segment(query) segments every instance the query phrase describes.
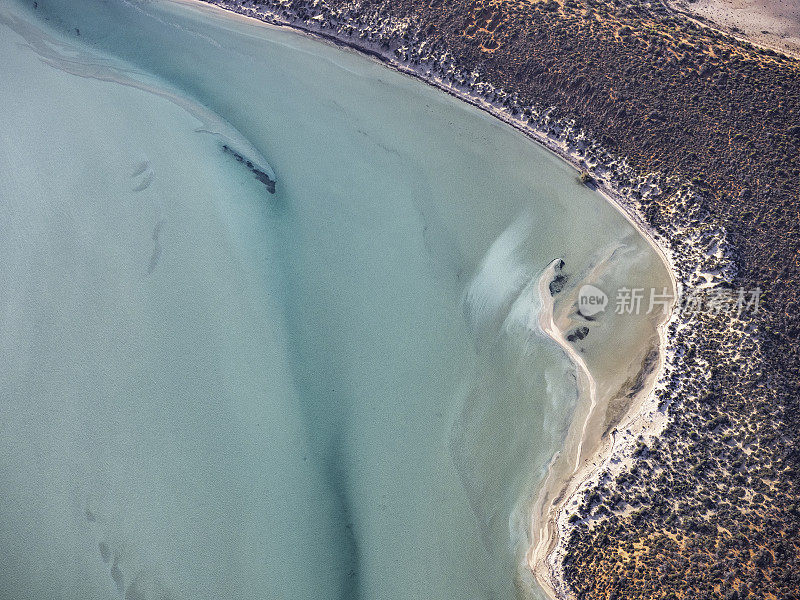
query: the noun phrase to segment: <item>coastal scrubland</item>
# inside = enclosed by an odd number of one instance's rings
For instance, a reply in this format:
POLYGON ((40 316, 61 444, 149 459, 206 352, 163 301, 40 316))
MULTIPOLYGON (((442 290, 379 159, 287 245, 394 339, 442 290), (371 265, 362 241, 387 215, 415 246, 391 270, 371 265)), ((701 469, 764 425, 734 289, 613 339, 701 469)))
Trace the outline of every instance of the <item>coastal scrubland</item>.
POLYGON ((643 220, 671 253, 683 292, 701 287, 705 293, 761 289, 760 305, 744 311, 721 310, 718 304, 704 303, 672 320, 668 331, 668 369, 655 394, 668 422, 661 436, 638 443, 630 466, 603 476, 564 511, 570 525, 556 571, 563 584, 559 594, 583 599, 656 598, 800 599, 800 314, 800 62, 707 28, 657 2, 630 0, 403 0, 251 1, 219 0, 217 5, 317 32, 329 31, 371 52, 378 48, 428 76, 472 92, 517 121, 546 129, 583 157, 581 167, 634 203, 643 220))

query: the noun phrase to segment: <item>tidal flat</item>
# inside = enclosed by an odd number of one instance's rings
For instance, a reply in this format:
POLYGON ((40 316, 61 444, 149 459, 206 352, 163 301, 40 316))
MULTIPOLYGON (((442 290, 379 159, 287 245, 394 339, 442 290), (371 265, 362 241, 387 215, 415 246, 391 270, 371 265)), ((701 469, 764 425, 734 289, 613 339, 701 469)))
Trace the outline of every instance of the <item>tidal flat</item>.
MULTIPOLYGON (((38 0, 0 7, 3 87, 0 91, 2 250, 2 472, 3 597, 20 598, 408 598, 511 598, 539 594, 522 558, 530 543, 529 506, 554 454, 562 446, 579 398, 574 364, 538 327, 540 274, 557 257, 570 278, 613 290, 623 285, 650 288, 670 285, 666 267, 651 246, 604 197, 579 184, 573 168, 507 126, 472 107, 357 54, 298 35, 182 4, 154 2, 38 0)), ((653 337, 651 319, 616 319, 609 310, 609 324, 586 337, 587 362, 641 353, 653 337)))

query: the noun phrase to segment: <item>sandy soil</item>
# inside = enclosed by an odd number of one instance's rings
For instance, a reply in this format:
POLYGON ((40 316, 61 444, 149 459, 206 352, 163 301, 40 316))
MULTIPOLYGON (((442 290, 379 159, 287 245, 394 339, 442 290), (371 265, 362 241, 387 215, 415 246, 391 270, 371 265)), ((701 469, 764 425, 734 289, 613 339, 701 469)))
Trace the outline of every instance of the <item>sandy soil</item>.
POLYGON ((800 58, 800 0, 699 0, 692 2, 685 0, 673 0, 668 3, 672 8, 691 15, 704 17, 712 21, 717 28, 757 44, 800 58))

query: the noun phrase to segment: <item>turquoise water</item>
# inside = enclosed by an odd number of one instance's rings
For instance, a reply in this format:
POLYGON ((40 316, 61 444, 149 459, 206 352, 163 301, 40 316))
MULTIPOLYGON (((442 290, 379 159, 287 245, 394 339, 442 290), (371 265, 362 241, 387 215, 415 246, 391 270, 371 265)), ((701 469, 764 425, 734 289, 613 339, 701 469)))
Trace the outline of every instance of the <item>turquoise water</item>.
POLYGON ((557 256, 578 273, 616 245, 628 246, 641 273, 660 268, 658 259, 624 219, 598 195, 576 184, 574 171, 514 131, 476 110, 361 56, 295 34, 235 20, 210 9, 160 2, 43 0, 0 6, 0 166, 0 380, 3 386, 0 425, 0 598, 28 599, 285 598, 506 598, 537 593, 519 565, 527 540, 529 497, 562 439, 576 396, 573 366, 535 328, 538 302, 530 282, 557 256), (274 195, 235 154, 277 180, 274 195))

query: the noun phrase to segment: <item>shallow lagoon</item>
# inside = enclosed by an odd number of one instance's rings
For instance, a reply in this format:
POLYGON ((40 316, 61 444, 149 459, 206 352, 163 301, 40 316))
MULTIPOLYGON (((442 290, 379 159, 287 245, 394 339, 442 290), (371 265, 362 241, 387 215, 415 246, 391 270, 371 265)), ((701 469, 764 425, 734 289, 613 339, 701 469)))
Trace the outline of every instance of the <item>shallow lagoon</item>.
POLYGON ((559 350, 536 330, 535 280, 556 256, 578 275, 619 245, 628 247, 617 273, 627 282, 659 285, 667 276, 650 247, 604 199, 576 183, 575 171, 519 134, 477 110, 356 54, 297 35, 230 18, 214 10, 159 2, 43 0, 0 7, 2 74, 0 126, 0 252, 0 379, 2 383, 0 536, 4 549, 0 596, 18 598, 512 598, 532 583, 518 577, 519 557, 526 547, 529 498, 562 438, 575 398, 574 369, 559 350), (223 142, 250 158, 268 163, 278 182, 274 196, 222 147, 223 142))

